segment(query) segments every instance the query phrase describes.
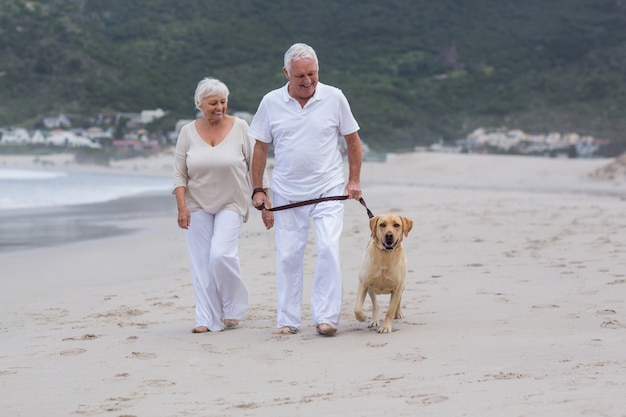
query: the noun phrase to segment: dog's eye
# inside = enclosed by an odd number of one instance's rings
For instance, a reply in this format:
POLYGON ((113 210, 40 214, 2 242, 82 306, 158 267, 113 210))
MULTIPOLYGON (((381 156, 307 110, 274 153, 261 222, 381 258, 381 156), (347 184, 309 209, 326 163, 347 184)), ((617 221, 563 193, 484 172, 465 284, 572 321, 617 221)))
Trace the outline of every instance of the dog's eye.
POLYGON ((398 223, 395 223, 394 226, 396 228, 398 228, 402 226, 398 223))
POLYGON ((387 226, 386 223, 381 223, 380 222, 379 227, 384 228, 387 226))

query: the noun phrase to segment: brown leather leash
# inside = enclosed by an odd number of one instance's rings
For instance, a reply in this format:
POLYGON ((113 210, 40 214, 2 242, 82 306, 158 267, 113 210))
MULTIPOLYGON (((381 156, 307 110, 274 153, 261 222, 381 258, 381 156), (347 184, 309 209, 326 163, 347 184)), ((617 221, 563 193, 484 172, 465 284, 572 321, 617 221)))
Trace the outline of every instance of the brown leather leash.
MULTIPOLYGON (((321 202, 328 201, 346 200, 349 198, 346 194, 341 196, 332 196, 317 198, 289 204, 281 206, 269 208, 265 208, 264 204, 254 207, 259 210, 277 211, 299 207, 314 204, 321 202)), ((363 198, 360 198, 359 201, 365 208, 370 219, 374 217, 373 213, 370 210, 367 206, 363 198)))

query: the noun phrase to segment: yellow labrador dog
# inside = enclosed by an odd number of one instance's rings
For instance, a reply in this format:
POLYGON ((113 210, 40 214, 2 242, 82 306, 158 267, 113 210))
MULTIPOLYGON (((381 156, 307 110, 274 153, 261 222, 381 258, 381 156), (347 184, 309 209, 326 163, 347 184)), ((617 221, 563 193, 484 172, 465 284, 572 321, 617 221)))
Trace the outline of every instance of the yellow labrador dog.
POLYGON ((359 275, 359 284, 357 292, 357 299, 354 312, 357 320, 363 322, 367 319, 363 312, 363 305, 367 293, 370 297, 372 302, 372 320, 369 327, 379 326, 379 307, 376 294, 390 294, 389 306, 382 326, 378 329, 378 333, 387 333, 392 331, 392 319, 397 318, 402 318, 401 300, 407 272, 407 260, 402 244, 403 237, 407 236, 413 225, 413 221, 403 216, 390 214, 383 214, 370 219, 371 238, 362 259, 359 275))

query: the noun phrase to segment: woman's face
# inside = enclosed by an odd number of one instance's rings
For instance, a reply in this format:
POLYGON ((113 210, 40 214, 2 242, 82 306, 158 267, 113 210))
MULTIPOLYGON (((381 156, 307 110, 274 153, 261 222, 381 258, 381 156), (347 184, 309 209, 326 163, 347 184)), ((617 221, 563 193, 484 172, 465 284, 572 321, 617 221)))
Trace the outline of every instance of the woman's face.
POLYGON ((226 115, 227 107, 227 97, 220 95, 215 95, 209 96, 203 98, 200 103, 198 107, 202 112, 205 117, 210 121, 216 121, 222 119, 226 115))

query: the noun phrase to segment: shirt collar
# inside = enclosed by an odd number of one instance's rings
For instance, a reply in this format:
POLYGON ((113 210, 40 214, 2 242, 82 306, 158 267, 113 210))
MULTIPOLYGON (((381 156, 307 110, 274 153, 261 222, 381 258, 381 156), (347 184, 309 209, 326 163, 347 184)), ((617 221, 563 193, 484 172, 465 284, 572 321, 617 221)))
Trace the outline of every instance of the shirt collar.
MULTIPOLYGON (((323 84, 318 81, 315 91, 315 92, 311 100, 316 101, 323 99, 324 95, 321 86, 323 86, 323 84)), ((293 97, 289 95, 288 88, 289 82, 288 82, 282 87, 283 93, 283 98, 285 102, 288 102, 290 98, 291 100, 293 97)))

